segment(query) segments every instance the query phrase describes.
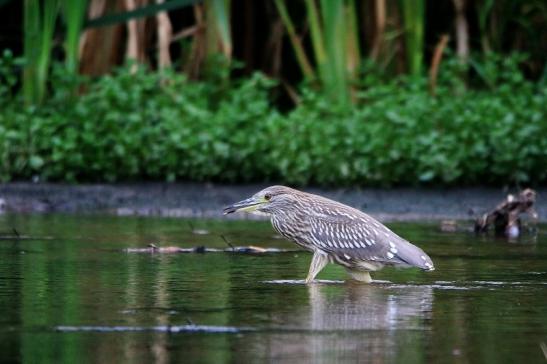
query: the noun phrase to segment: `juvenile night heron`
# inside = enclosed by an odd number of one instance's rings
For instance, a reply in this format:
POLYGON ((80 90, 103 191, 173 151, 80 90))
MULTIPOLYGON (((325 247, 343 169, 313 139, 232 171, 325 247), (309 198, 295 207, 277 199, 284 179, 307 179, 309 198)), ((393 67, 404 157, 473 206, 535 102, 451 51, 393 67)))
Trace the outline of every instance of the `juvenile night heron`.
POLYGON ((355 280, 371 283, 370 271, 376 271, 386 266, 416 267, 429 271, 434 271, 433 262, 425 252, 399 236, 370 216, 356 209, 335 201, 316 195, 303 192, 283 186, 271 186, 246 199, 225 208, 224 215, 238 211, 257 212, 269 214, 274 229, 284 237, 294 242, 305 249, 314 252, 306 283, 312 282, 318 273, 330 262, 342 265, 355 280))

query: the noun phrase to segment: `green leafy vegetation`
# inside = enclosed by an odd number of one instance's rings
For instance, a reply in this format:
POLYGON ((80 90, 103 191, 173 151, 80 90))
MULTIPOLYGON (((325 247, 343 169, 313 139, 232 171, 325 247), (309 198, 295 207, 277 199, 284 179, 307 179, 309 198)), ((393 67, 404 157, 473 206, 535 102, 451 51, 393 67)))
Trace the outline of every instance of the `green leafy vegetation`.
POLYGON ((7 51, 0 63, 0 176, 3 181, 36 178, 52 181, 123 181, 139 179, 157 180, 240 181, 279 181, 292 184, 352 185, 481 184, 543 183, 547 182, 547 87, 543 82, 535 83, 526 80, 517 67, 519 57, 494 57, 475 61, 477 73, 475 89, 461 90, 466 87, 457 75, 461 72, 458 62, 448 59, 440 75, 435 98, 427 92, 427 79, 408 76, 385 80, 376 70, 365 70, 362 84, 357 87, 354 107, 335 106, 327 96, 311 88, 301 89, 301 103, 285 114, 277 110, 272 95, 277 83, 259 73, 231 83, 229 89, 219 82, 189 81, 186 76, 166 68, 160 74, 141 67, 133 74, 129 66, 94 80, 79 79, 65 71, 62 65, 54 66, 52 94, 40 107, 25 107, 20 95, 11 92, 15 82, 13 74, 19 63, 7 51), (78 98, 71 97, 76 85, 83 91, 78 98))

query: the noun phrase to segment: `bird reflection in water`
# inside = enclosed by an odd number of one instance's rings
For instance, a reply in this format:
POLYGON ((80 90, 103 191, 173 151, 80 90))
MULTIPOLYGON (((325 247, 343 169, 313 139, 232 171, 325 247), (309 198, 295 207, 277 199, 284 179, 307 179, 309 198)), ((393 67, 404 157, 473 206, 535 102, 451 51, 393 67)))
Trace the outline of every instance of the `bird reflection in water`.
POLYGON ((308 290, 310 303, 309 315, 310 319, 309 323, 312 330, 394 330, 398 328, 411 329, 419 328, 420 323, 430 315, 433 301, 432 288, 427 286, 415 286, 409 285, 393 287, 389 284, 371 285, 371 286, 347 283, 342 287, 323 285, 311 285, 308 290))
POLYGON ((433 303, 433 288, 426 286, 381 284, 365 285, 346 283, 348 284, 313 284, 308 287, 309 304, 275 321, 282 324, 281 332, 265 335, 256 344, 264 347, 252 351, 265 353, 269 359, 280 360, 289 360, 297 358, 302 362, 330 362, 341 360, 382 363, 391 362, 396 358, 423 358, 425 347, 428 340, 430 321, 433 303))

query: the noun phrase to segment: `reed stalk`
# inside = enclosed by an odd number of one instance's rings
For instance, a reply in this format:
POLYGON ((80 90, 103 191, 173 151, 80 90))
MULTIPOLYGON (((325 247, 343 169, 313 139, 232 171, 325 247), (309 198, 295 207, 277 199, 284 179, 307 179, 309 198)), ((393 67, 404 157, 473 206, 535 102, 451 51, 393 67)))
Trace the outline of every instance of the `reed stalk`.
POLYGON ((333 100, 342 105, 347 105, 350 101, 350 83, 355 80, 361 59, 358 34, 358 29, 355 4, 354 0, 335 1, 323 0, 317 2, 313 0, 305 0, 306 14, 306 20, 309 25, 315 70, 311 65, 300 38, 296 33, 295 27, 283 0, 275 0, 276 6, 290 39, 303 75, 308 80, 314 80, 318 78, 325 93, 333 100))
POLYGON ((66 33, 64 45, 65 51, 65 61, 68 72, 75 74, 78 72, 79 56, 79 46, 85 15, 87 9, 88 1, 86 0, 62 0, 62 11, 66 29, 66 33))
POLYGON ((408 71, 411 75, 416 76, 420 75, 422 70, 423 56, 424 29, 425 21, 425 0, 401 0, 401 4, 402 8, 405 34, 405 43, 407 62, 408 71))
POLYGON ((227 60, 230 60, 232 55, 232 41, 230 25, 230 0, 208 0, 204 2, 206 7, 207 41, 207 52, 208 56, 218 54, 219 50, 227 60))
POLYGON ((44 0, 42 7, 39 1, 31 0, 24 0, 24 56, 26 63, 23 75, 23 93, 25 101, 28 105, 41 103, 45 96, 49 70, 55 25, 56 20, 59 8, 59 0, 44 0))
POLYGON ((315 72, 312 67, 309 61, 303 46, 300 38, 297 34, 293 23, 288 13, 287 9, 283 0, 274 0, 275 5, 277 9, 288 34, 289 38, 294 50, 297 62, 304 76, 308 80, 313 80, 315 77, 315 72))

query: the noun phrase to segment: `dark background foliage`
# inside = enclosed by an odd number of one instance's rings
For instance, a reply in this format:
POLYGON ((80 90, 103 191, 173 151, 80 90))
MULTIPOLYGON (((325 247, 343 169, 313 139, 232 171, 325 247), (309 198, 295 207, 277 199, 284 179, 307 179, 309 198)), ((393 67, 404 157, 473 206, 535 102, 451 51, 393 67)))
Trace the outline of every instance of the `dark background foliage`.
POLYGON ((0 0, 0 49, 0 176, 1 180, 84 181, 173 180, 224 181, 273 181, 294 184, 349 185, 497 185, 544 184, 547 180, 547 159, 545 3, 541 1, 482 0, 477 2, 412 0, 401 2, 391 0, 289 1, 216 0, 196 1, 170 0, 168 12, 159 12, 157 2, 136 0, 137 8, 131 9, 121 0, 106 2, 91 0, 23 2, 0 0), (161 44, 161 25, 173 27, 166 44, 161 44), (320 22, 312 21, 315 10, 320 22))

